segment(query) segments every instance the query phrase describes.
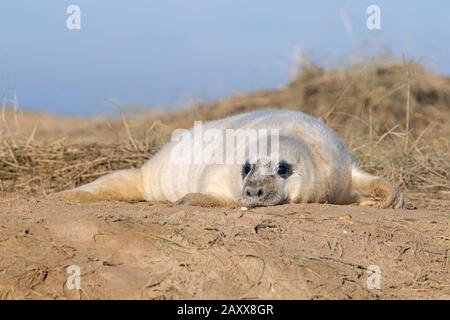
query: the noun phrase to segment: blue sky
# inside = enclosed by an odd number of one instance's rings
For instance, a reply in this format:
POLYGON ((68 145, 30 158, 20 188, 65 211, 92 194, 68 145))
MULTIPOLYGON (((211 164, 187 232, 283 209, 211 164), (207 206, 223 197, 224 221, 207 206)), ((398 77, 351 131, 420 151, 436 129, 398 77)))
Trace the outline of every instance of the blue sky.
POLYGON ((395 0, 378 1, 350 0, 311 1, 287 0, 162 0, 158 1, 146 0, 121 1, 91 0, 1 0, 0 5, 0 91, 15 86, 21 107, 70 114, 94 114, 115 112, 115 105, 139 104, 153 106, 183 105, 194 99, 210 99, 235 93, 281 85, 288 81, 294 47, 298 47, 311 58, 327 65, 342 64, 348 54, 357 50, 373 53, 382 44, 396 57, 405 56, 424 62, 440 72, 450 74, 450 2, 443 0, 413 1, 395 0), (81 9, 81 30, 67 30, 66 25, 66 7, 76 3, 81 9), (366 25, 366 9, 372 3, 381 8, 381 30, 367 30, 366 25), (347 31, 342 19, 342 11, 346 15, 351 26, 351 32, 347 31))

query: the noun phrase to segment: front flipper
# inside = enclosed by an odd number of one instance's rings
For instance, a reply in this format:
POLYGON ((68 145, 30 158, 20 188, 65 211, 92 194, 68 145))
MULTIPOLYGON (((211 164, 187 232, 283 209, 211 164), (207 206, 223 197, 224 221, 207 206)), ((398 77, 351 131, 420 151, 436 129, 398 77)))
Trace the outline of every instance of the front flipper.
POLYGON ((232 200, 227 200, 217 197, 213 195, 200 193, 189 193, 180 199, 175 202, 175 204, 180 205, 198 206, 205 207, 228 207, 233 208, 237 207, 237 203, 232 200))
POLYGON ((129 201, 135 201, 144 200, 141 169, 127 169, 113 172, 102 177, 92 182, 74 189, 69 190, 56 193, 49 196, 50 199, 67 200, 92 201, 106 200, 129 201))

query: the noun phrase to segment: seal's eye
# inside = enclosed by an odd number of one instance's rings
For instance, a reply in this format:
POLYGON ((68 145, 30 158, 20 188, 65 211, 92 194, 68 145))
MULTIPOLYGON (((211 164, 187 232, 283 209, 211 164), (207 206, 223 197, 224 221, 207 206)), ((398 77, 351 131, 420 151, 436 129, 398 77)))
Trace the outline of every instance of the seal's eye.
POLYGON ((242 171, 242 175, 244 179, 250 172, 251 170, 251 164, 247 161, 243 166, 242 171))
POLYGON ((285 179, 291 175, 292 173, 291 167, 288 163, 284 162, 280 162, 278 165, 277 172, 277 174, 281 177, 285 179))

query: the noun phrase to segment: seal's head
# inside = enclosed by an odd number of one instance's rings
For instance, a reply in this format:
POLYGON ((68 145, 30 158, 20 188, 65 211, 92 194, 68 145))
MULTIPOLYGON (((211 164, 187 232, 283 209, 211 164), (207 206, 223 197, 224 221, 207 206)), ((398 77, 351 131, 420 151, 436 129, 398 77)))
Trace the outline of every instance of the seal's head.
POLYGON ((303 167, 301 162, 304 152, 304 145, 296 140, 289 137, 280 137, 279 147, 275 158, 274 154, 265 159, 260 158, 252 160, 247 160, 243 163, 241 171, 242 185, 240 204, 246 207, 269 206, 277 205, 287 203, 297 196, 301 187, 301 174, 303 167))
POLYGON ((274 166, 271 161, 265 161, 259 160, 255 163, 251 163, 248 161, 244 164, 242 168, 243 186, 241 200, 241 204, 246 207, 267 206, 275 205, 285 203, 287 200, 287 195, 285 185, 285 181, 292 173, 292 169, 290 164, 284 161, 281 161, 274 166))

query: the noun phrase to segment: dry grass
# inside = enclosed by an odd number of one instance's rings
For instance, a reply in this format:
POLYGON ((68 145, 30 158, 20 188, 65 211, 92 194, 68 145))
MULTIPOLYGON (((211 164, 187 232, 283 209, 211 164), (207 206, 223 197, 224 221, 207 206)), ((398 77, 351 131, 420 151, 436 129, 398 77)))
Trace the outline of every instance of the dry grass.
POLYGON ((297 78, 281 88, 240 95, 212 102, 196 104, 190 109, 159 113, 144 114, 127 118, 106 119, 101 121, 81 120, 56 131, 52 130, 52 124, 61 124, 62 119, 47 120, 38 127, 28 120, 27 125, 21 125, 22 114, 15 109, 3 111, 0 123, 0 191, 45 194, 88 182, 112 170, 140 165, 163 144, 169 140, 171 129, 190 126, 194 119, 209 120, 240 112, 266 107, 275 107, 296 109, 321 117, 344 139, 359 161, 368 171, 383 175, 398 183, 407 191, 430 194, 432 198, 441 197, 448 198, 450 194, 449 172, 450 168, 450 130, 448 123, 450 116, 450 78, 435 73, 413 62, 391 61, 372 61, 364 65, 333 69, 325 69, 317 65, 305 64, 297 78))

